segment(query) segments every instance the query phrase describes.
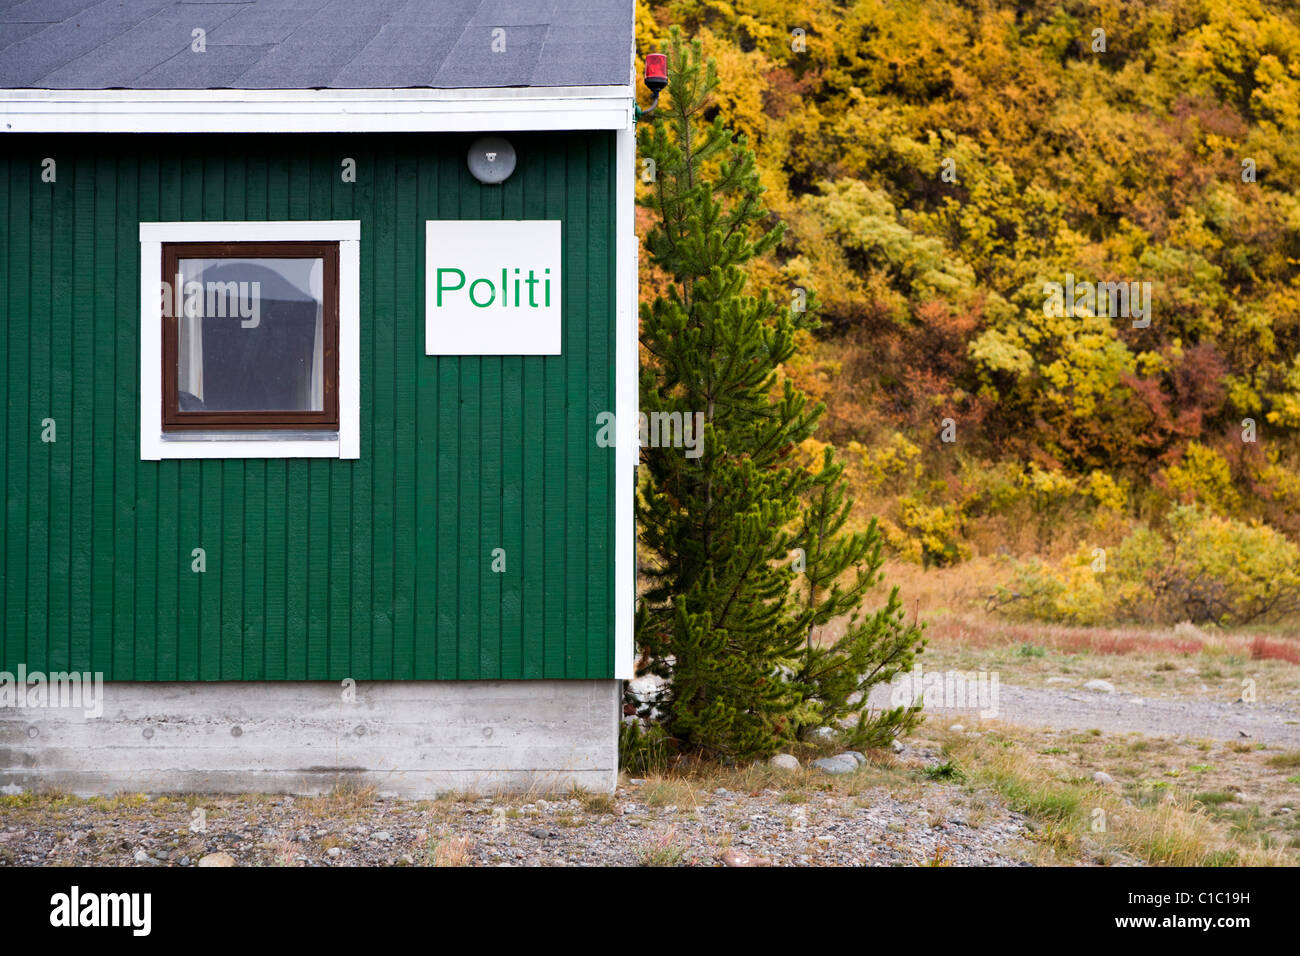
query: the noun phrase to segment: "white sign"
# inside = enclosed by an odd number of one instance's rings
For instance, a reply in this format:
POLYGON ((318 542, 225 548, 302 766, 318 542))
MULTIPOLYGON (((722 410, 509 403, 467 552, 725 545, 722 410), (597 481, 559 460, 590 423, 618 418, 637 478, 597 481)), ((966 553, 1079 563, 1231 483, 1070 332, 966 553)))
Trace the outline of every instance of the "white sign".
POLYGON ((552 220, 468 221, 426 221, 426 355, 557 355, 561 353, 561 221, 552 220))

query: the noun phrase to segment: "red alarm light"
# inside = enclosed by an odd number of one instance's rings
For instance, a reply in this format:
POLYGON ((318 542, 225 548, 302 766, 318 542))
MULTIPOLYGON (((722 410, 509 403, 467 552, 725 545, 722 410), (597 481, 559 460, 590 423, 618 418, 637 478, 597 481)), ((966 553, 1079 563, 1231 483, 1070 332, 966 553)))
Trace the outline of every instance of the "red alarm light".
POLYGON ((665 53, 650 53, 645 55, 645 83, 652 91, 657 92, 668 85, 667 72, 667 58, 665 53))

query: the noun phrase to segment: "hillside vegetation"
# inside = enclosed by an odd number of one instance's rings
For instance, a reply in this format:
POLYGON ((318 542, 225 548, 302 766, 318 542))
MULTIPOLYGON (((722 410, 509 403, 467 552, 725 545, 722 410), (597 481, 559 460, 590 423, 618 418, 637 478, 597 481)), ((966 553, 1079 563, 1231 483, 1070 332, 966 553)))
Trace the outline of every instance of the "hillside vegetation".
MULTIPOLYGON (((816 434, 800 451, 813 463, 826 443, 845 453, 861 523, 878 514, 894 558, 934 568, 1002 554, 1004 577, 986 590, 1006 613, 1078 623, 1191 621, 1239 625, 1293 620, 1300 602, 1300 11, 1277 0, 1128 0, 1124 2, 843 2, 677 0, 638 8, 638 51, 660 50, 670 24, 680 24, 717 62, 721 84, 715 107, 753 146, 772 217, 785 223, 784 237, 756 267, 754 279, 821 320, 783 371, 829 408, 816 434), (1115 283, 1108 298, 1090 294, 1099 283, 1115 283)), ((664 286, 643 254, 643 297, 664 286)))

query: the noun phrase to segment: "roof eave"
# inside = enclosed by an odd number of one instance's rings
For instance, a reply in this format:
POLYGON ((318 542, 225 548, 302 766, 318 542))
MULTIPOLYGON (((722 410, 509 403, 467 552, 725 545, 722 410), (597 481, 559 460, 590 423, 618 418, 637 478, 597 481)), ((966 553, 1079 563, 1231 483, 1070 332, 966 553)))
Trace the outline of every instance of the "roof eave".
POLYGON ((200 133, 421 132, 629 129, 634 121, 635 96, 631 85, 554 87, 264 90, 215 89, 207 90, 80 90, 0 89, 0 131, 33 133, 74 132, 200 133))

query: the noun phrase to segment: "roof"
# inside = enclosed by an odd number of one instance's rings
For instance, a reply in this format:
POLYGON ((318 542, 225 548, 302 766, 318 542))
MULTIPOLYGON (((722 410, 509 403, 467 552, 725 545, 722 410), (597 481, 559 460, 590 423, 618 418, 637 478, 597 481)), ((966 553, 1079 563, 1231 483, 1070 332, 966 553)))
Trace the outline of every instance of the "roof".
POLYGON ((623 86, 631 84, 634 0, 0 0, 0 89, 106 90, 219 89, 275 90, 623 86), (204 31, 204 52, 193 51, 195 29, 204 31))

